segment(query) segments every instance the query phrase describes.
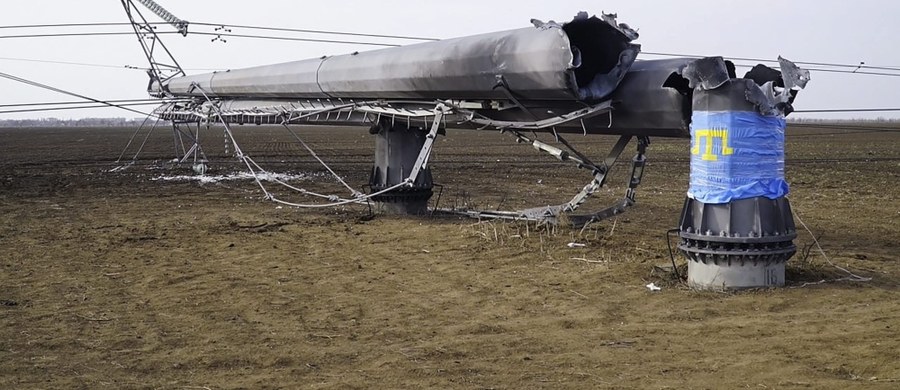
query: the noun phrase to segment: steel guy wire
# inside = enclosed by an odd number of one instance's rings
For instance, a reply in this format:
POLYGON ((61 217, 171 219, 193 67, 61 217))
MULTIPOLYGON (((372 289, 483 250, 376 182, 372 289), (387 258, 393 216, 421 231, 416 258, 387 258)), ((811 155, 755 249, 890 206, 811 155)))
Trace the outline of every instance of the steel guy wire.
POLYGON ((128 111, 148 116, 156 116, 153 114, 147 113, 104 101, 54 87, 30 80, 15 76, 0 71, 0 77, 23 83, 29 85, 76 97, 113 107, 119 108, 128 111))

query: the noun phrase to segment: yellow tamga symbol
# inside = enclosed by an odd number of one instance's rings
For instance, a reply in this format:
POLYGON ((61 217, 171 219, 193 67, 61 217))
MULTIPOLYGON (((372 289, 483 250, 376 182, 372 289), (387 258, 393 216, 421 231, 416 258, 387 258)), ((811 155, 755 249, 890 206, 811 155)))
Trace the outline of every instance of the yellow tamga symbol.
POLYGON ((719 157, 713 153, 714 139, 719 138, 721 141, 721 156, 730 155, 734 152, 733 148, 728 146, 728 133, 727 129, 706 129, 702 130, 696 130, 695 133, 694 142, 691 149, 691 153, 694 155, 700 155, 701 143, 704 143, 704 151, 701 158, 706 161, 716 161, 719 157))

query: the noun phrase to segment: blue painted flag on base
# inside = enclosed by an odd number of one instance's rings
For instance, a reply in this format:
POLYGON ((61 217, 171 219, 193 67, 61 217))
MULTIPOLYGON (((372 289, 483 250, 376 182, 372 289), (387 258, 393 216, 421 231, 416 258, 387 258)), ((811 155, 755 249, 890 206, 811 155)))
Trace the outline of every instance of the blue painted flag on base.
POLYGON ((726 111, 722 112, 694 111, 692 116, 691 133, 691 165, 689 197, 704 203, 720 204, 736 200, 762 196, 773 199, 787 195, 790 189, 784 178, 784 134, 786 123, 782 117, 764 116, 756 112, 742 111, 726 111))

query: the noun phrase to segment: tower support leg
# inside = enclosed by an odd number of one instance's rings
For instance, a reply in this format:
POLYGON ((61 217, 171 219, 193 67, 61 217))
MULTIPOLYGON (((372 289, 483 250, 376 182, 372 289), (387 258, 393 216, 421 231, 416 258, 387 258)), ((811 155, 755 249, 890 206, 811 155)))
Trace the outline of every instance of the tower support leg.
MULTIPOLYGON (((377 192, 403 182, 408 177, 415 167, 417 160, 429 134, 427 129, 416 127, 409 127, 396 124, 392 125, 390 121, 381 121, 369 130, 375 137, 375 159, 369 182, 372 192, 377 192)), ((433 182, 430 168, 426 165, 419 173, 411 187, 401 187, 377 196, 373 197, 379 211, 391 214, 420 215, 428 213, 427 202, 433 194, 433 182)))

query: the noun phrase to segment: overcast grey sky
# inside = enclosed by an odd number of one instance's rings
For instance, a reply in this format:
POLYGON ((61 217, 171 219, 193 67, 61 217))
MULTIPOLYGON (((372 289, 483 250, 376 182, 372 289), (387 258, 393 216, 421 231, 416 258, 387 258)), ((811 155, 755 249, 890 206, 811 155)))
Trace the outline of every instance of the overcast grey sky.
MULTIPOLYGON (((865 61, 867 65, 900 67, 900 2, 888 0, 725 1, 721 0, 646 1, 634 0, 621 1, 535 0, 497 1, 458 0, 454 1, 396 0, 366 1, 214 0, 156 0, 175 15, 189 21, 448 38, 530 26, 529 19, 568 21, 577 11, 618 13, 619 20, 639 30, 643 51, 776 59, 779 54, 791 60, 842 63, 865 61)), ((104 36, 16 39, 0 38, 0 71, 100 99, 146 98, 147 78, 143 71, 126 69, 124 65, 147 66, 135 36, 104 36), (113 65, 119 68, 107 68, 21 61, 14 58, 113 65)), ((167 35, 163 39, 188 73, 200 73, 208 69, 228 69, 376 49, 372 46, 227 38, 227 43, 210 42, 211 37, 167 35)), ((900 107, 900 77, 813 72, 811 82, 795 103, 796 109, 874 107, 900 107)), ((50 0, 6 1, 0 14, 0 26, 62 23, 127 22, 120 0, 50 0)), ((73 98, 0 78, 0 104, 69 101, 73 98)), ((69 118, 122 116, 133 117, 137 115, 113 108, 44 113, 0 114, 0 119, 48 117, 69 118)), ((63 32, 129 31, 127 26, 99 28, 0 29, 0 36, 63 32)), ((900 112, 867 114, 828 114, 827 117, 900 117, 900 112)), ((277 34, 295 37, 330 38, 318 35, 277 34)), ((272 35, 276 33, 234 30, 238 32, 272 35)), ((149 11, 142 10, 149 20, 158 21, 149 11)))

